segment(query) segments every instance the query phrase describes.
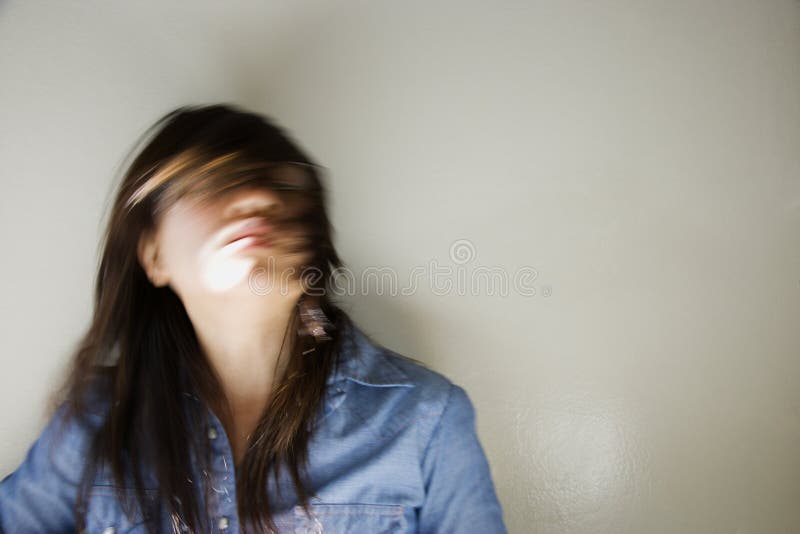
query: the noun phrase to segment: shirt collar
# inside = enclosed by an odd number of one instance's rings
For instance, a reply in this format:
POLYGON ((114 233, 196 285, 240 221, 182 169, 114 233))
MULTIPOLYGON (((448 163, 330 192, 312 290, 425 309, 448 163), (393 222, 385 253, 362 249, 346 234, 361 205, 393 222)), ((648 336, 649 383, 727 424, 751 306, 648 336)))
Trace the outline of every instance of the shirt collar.
MULTIPOLYGON (((388 387, 392 386, 411 387, 415 385, 406 373, 395 364, 387 354, 392 352, 374 341, 352 322, 348 321, 340 334, 343 336, 338 364, 332 371, 327 380, 327 385, 333 387, 339 386, 347 380, 363 385, 377 387, 388 387)), ((182 390, 184 395, 199 401, 198 397, 190 391, 182 390)))
POLYGON ((395 386, 414 387, 414 384, 406 373, 392 361, 391 352, 374 341, 352 322, 347 322, 341 334, 343 337, 340 354, 339 367, 328 377, 328 384, 339 383, 345 380, 349 380, 363 385, 381 387, 395 386))

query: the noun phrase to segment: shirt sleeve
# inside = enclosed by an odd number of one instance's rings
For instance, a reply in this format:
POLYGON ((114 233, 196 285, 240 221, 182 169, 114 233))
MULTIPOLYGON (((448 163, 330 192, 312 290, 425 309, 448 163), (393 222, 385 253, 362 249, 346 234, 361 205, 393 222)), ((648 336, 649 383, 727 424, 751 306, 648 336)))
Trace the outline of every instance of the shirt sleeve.
POLYGON ((496 495, 489 464, 476 432, 474 406, 464 389, 457 385, 451 384, 446 404, 423 460, 423 470, 426 492, 425 501, 420 511, 419 522, 421 533, 445 533, 478 532, 489 534, 507 534, 503 518, 501 506, 496 495))
POLYGON ((63 425, 65 409, 63 404, 57 410, 28 451, 23 461, 16 470, 5 476, 0 482, 0 533, 52 533, 75 532, 75 516, 74 507, 85 458, 87 439, 87 434, 76 418, 63 425))

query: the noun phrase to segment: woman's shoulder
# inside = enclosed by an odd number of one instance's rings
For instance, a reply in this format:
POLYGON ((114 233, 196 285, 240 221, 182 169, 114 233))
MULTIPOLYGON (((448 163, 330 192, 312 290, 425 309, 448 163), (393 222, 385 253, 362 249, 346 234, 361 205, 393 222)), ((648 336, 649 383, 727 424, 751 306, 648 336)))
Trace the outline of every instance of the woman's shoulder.
POLYGON ((85 450, 94 435, 103 424, 111 404, 111 397, 110 390, 114 368, 106 366, 94 366, 84 379, 83 387, 70 393, 68 397, 56 404, 49 417, 48 421, 39 438, 61 451, 71 451, 72 455, 85 456, 85 450))
POLYGON ((57 402, 47 415, 46 423, 26 452, 21 463, 0 481, 0 532, 39 532, 66 531, 70 529, 74 520, 73 511, 77 489, 83 477, 85 464, 91 450, 92 439, 104 419, 103 414, 106 403, 104 373, 88 377, 87 387, 83 388, 84 402, 76 405, 71 397, 57 402))

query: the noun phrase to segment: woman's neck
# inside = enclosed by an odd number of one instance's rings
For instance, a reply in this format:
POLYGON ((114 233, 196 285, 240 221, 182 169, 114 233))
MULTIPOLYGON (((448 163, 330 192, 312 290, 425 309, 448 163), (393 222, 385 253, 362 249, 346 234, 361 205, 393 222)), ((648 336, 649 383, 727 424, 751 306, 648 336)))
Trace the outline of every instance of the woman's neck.
POLYGON ((255 429, 271 397, 273 391, 283 378, 291 355, 294 330, 297 326, 296 299, 277 294, 273 296, 259 296, 248 299, 228 299, 217 297, 199 302, 189 302, 186 308, 196 332, 200 346, 218 377, 229 406, 232 420, 227 422, 225 429, 233 451, 234 463, 238 463, 247 448, 249 437, 255 429))

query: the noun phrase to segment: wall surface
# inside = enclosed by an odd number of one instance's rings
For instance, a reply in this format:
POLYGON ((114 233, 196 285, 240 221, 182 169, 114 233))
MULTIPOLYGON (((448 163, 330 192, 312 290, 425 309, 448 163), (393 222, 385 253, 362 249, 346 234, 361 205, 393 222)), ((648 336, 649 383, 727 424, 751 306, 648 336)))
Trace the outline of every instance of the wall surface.
POLYGON ((369 333, 395 350, 427 362, 466 388, 477 408, 477 423, 511 533, 787 533, 800 531, 800 41, 800 2, 788 1, 421 2, 404 2, 7 2, 0 5, 0 236, 3 245, 0 350, 0 473, 11 471, 41 428, 45 399, 89 317, 97 244, 116 169, 138 134, 160 114, 180 104, 228 100, 277 117, 329 172, 333 219, 341 255, 362 284, 342 301, 369 333))

